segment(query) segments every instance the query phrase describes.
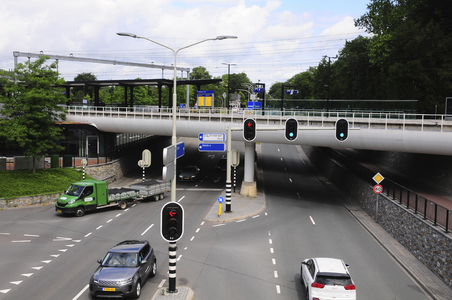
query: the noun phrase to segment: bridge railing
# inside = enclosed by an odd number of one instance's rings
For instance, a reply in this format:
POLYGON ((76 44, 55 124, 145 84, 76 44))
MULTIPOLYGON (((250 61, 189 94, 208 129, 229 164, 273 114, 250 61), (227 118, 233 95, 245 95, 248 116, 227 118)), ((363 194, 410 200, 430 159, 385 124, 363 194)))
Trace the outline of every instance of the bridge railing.
MULTIPOLYGON (((387 195, 389 199, 391 199, 411 210, 416 214, 421 214, 424 220, 430 220, 434 226, 442 226, 447 234, 452 228, 452 211, 443 206, 442 206, 387 178, 380 184, 383 186, 383 193, 387 195)), ((326 148, 323 150, 332 158, 344 168, 366 181, 369 181, 369 185, 375 184, 371 180, 375 174, 375 172, 333 150, 334 149, 326 148)))
MULTIPOLYGON (((299 122, 300 126, 313 126, 330 127, 334 126, 336 120, 340 118, 346 118, 349 122, 350 128, 389 129, 407 130, 430 131, 452 131, 452 115, 428 114, 408 114, 395 111, 394 112, 364 111, 330 111, 298 110, 259 110, 237 109, 229 110, 225 108, 217 108, 213 109, 201 108, 178 108, 176 114, 177 120, 219 122, 242 122, 248 118, 254 118, 258 124, 277 125, 283 125, 288 118, 296 118, 299 122)), ((118 118, 153 119, 172 119, 172 109, 168 107, 159 108, 155 106, 123 107, 70 106, 68 106, 68 116, 75 116, 105 117, 118 118)))

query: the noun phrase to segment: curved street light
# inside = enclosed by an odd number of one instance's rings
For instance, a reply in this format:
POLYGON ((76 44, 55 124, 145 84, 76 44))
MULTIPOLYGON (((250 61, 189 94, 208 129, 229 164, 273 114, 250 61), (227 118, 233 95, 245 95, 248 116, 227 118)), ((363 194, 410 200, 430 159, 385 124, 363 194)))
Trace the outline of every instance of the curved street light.
MULTIPOLYGON (((145 39, 151 42, 159 45, 170 50, 174 53, 174 68, 173 91, 172 119, 172 145, 176 146, 177 141, 176 134, 176 107, 177 101, 176 84, 176 72, 177 54, 180 50, 208 41, 213 40, 236 39, 236 36, 222 35, 215 38, 211 38, 200 41, 183 47, 176 50, 170 47, 165 45, 146 37, 142 37, 132 33, 125 33, 121 32, 116 35, 122 36, 143 39, 145 39)), ((171 197, 171 201, 176 201, 176 172, 174 172, 174 176, 172 182, 171 197)), ((176 155, 174 161, 174 170, 176 170, 176 155)))

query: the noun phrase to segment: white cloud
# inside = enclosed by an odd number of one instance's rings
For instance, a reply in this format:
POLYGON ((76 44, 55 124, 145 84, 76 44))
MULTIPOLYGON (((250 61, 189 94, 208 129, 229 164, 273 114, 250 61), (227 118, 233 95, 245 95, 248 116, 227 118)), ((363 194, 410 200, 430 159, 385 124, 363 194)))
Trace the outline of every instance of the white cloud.
MULTIPOLYGON (((0 46, 0 68, 7 69, 13 67, 13 51, 56 54, 109 59, 118 59, 129 61, 171 65, 174 57, 170 51, 147 41, 116 36, 116 32, 130 32, 151 38, 173 48, 182 47, 203 39, 224 35, 238 35, 238 40, 212 41, 181 51, 178 65, 191 68, 201 65, 206 66, 213 76, 219 76, 228 71, 221 62, 237 62, 236 66, 230 72, 246 72, 252 81, 266 82, 269 87, 274 81, 283 81, 308 68, 308 62, 320 61, 321 48, 328 48, 328 55, 335 55, 340 47, 337 36, 348 36, 349 40, 358 34, 351 15, 332 15, 329 11, 322 15, 315 15, 322 10, 321 3, 315 13, 297 10, 282 10, 283 1, 271 0, 184 0, 177 1, 165 0, 79 0, 75 1, 53 0, 1 0, 0 5, 0 27, 3 28, 0 46), (288 61, 293 62, 294 66, 289 66, 288 61)), ((140 70, 90 64, 61 63, 60 72, 70 80, 79 72, 99 72, 101 79, 119 78, 120 76, 145 77, 155 74, 161 76, 158 70, 152 73, 147 69, 140 70)), ((169 72, 165 71, 165 77, 170 77, 169 72)))

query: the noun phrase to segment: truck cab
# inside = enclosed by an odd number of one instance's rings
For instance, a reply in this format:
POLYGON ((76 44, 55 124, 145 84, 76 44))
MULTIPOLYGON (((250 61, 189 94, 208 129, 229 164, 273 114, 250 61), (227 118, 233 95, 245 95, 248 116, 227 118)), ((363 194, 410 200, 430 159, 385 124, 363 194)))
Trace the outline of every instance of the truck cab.
POLYGON ((102 181, 91 179, 89 179, 73 183, 58 199, 56 205, 56 211, 67 214, 74 214, 77 216, 82 216, 87 211, 94 210, 101 206, 108 204, 108 184, 106 181, 102 181))

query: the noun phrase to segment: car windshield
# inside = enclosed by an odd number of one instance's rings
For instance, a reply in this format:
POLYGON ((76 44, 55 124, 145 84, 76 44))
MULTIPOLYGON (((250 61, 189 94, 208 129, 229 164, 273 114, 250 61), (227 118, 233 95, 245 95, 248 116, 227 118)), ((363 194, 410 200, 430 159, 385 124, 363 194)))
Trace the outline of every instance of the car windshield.
POLYGON ((349 275, 347 274, 339 274, 338 276, 330 275, 325 275, 317 274, 315 282, 318 283, 333 286, 345 286, 353 284, 349 275))
POLYGON ((80 196, 84 188, 84 186, 76 185, 72 184, 67 190, 65 193, 66 195, 75 196, 80 196))
POLYGON ((183 172, 196 172, 196 169, 198 169, 194 166, 190 166, 192 167, 185 167, 183 170, 183 172))
POLYGON ((135 253, 130 253, 124 252, 126 253, 116 252, 109 252, 105 257, 102 262, 102 266, 107 267, 136 267, 137 265, 137 254, 135 253))

